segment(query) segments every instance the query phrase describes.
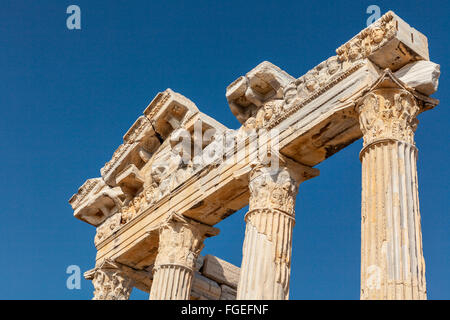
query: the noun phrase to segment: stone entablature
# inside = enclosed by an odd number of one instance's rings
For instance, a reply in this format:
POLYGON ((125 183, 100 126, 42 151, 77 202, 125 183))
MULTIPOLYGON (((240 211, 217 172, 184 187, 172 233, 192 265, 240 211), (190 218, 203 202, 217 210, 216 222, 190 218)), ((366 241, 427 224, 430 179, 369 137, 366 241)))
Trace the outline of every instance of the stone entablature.
POLYGON ((74 210, 74 216, 82 220, 95 226, 99 226, 108 218, 116 213, 120 209, 122 202, 124 196, 120 188, 112 188, 106 184, 101 178, 94 178, 86 181, 78 191, 78 193, 72 196, 69 202, 74 210))
POLYGON ((144 111, 144 116, 140 116, 124 136, 124 143, 117 149, 112 158, 101 170, 102 177, 87 180, 77 193, 69 201, 74 209, 76 217, 87 222, 99 227, 96 239, 96 245, 144 210, 153 205, 166 196, 200 168, 192 163, 193 159, 189 159, 190 163, 183 163, 181 157, 174 157, 173 150, 178 144, 180 128, 193 135, 194 127, 200 121, 203 131, 212 129, 224 132, 227 128, 211 118, 199 112, 195 105, 191 101, 179 94, 169 89, 158 94, 144 111))
POLYGON ((369 27, 365 29, 348 42, 336 50, 337 56, 333 56, 324 61, 298 79, 294 78, 278 67, 266 61, 262 63, 228 86, 226 95, 232 112, 244 126, 273 128, 284 119, 303 107, 340 82, 365 64, 365 60, 368 59, 381 69, 388 68, 394 72, 412 61, 423 60, 428 60, 428 46, 426 37, 416 30, 412 28, 396 15, 391 10, 369 27))
MULTIPOLYGON (((261 178, 255 178, 256 166, 261 165, 260 155, 281 161, 283 169, 272 177, 285 176, 284 169, 297 183, 318 175, 317 169, 312 168, 343 148, 362 137, 367 148, 380 141, 399 141, 414 145, 413 133, 417 125, 416 115, 437 105, 438 101, 428 96, 436 91, 440 72, 439 65, 429 61, 427 38, 391 12, 389 12, 336 50, 337 55, 330 57, 297 79, 266 60, 229 85, 226 92, 226 97, 232 112, 243 125, 237 130, 231 130, 210 117, 200 112, 192 101, 169 89, 158 94, 124 136, 123 141, 110 160, 101 170, 101 177, 87 180, 70 201, 76 217, 97 227, 95 242, 97 249, 97 265, 110 261, 142 271, 160 264, 168 256, 156 254, 164 251, 162 246, 168 219, 176 212, 177 221, 189 221, 189 231, 194 224, 211 227, 250 203, 250 210, 246 216, 248 237, 263 233, 269 243, 259 257, 265 263, 274 259, 275 284, 269 281, 265 298, 287 298, 290 267, 290 239, 274 244, 286 249, 281 253, 271 250, 277 235, 263 231, 269 227, 266 220, 282 217, 290 236, 294 223, 293 205, 297 191, 285 186, 271 190, 268 186, 273 184, 266 178, 264 186, 252 188, 261 178), (205 156, 209 156, 210 162, 201 161, 205 156), (303 178, 296 177, 296 172, 303 174, 303 178), (217 149, 225 150, 219 156, 217 149), (197 133, 200 125, 200 141, 197 133), (256 196, 261 191, 263 196, 256 196)), ((182 294, 173 298, 186 298, 195 277, 191 264, 182 268, 177 263, 176 268, 164 267, 165 276, 181 275, 188 282, 180 283, 177 290, 184 290, 182 294)), ((251 292, 244 288, 245 280, 241 279, 242 287, 238 297, 250 298, 261 297, 261 289, 251 292)), ((217 287, 204 285, 216 292, 217 287)), ((182 234, 174 233, 173 240, 182 234)), ((251 244, 243 246, 251 251, 251 244)))

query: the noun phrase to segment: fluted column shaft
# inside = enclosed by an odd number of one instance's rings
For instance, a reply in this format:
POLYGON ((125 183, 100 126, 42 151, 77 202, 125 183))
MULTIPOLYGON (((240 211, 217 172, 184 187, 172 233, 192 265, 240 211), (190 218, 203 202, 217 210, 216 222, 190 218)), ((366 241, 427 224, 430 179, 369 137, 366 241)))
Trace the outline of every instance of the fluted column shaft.
POLYGON ((194 266, 200 252, 204 245, 203 242, 206 237, 218 234, 218 229, 193 221, 177 214, 171 214, 165 223, 160 229, 159 245, 157 257, 155 262, 152 287, 151 286, 150 300, 189 300, 193 280, 194 266))
POLYGON ((362 165, 362 208, 361 231, 361 299, 426 299, 425 266, 423 255, 418 191, 417 168, 417 150, 414 144, 414 132, 417 126, 418 102, 407 90, 394 88, 373 90, 365 96, 359 106, 360 123, 364 138, 364 146, 360 154, 362 165))
POLYGON ((309 168, 307 173, 303 172, 294 179, 292 172, 285 167, 276 169, 260 166, 252 170, 250 177, 250 197, 249 210, 245 217, 246 227, 240 278, 237 293, 237 299, 269 299, 284 300, 289 298, 289 287, 292 244, 292 233, 295 222, 294 213, 295 199, 300 182, 318 174, 318 170, 309 168))
POLYGON ((181 265, 162 265, 155 272, 151 292, 150 300, 189 300, 193 276, 193 270, 181 265))

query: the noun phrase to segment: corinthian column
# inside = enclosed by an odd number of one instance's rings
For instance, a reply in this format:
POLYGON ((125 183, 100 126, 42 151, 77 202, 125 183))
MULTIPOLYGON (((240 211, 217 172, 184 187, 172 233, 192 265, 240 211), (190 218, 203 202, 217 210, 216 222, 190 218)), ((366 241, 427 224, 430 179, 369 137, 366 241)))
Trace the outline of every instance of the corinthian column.
POLYGON ((200 252, 204 246, 203 242, 205 238, 218 234, 219 230, 192 220, 177 214, 173 213, 169 217, 165 223, 160 229, 158 254, 155 262, 153 280, 151 289, 150 300, 188 300, 190 296, 194 270, 194 266, 200 252))
POLYGON ((275 169, 269 167, 257 166, 251 171, 249 187, 250 195, 249 210, 245 217, 246 227, 240 278, 237 293, 237 299, 272 300, 283 300, 289 298, 289 288, 291 257, 292 233, 295 222, 294 214, 295 200, 300 182, 319 174, 317 169, 297 165, 296 167, 282 167, 275 169))
POLYGON ((99 267, 85 273, 85 278, 92 281, 95 290, 93 300, 128 300, 133 288, 134 282, 122 269, 119 265, 114 262, 107 260, 99 267))
POLYGON ((363 133, 364 146, 360 154, 362 165, 362 205, 361 240, 361 299, 426 299, 425 265, 423 256, 416 160, 417 162, 417 151, 414 141, 414 132, 418 123, 416 117, 420 110, 418 102, 412 94, 403 88, 382 88, 371 91, 364 96, 358 108, 361 129, 363 133))

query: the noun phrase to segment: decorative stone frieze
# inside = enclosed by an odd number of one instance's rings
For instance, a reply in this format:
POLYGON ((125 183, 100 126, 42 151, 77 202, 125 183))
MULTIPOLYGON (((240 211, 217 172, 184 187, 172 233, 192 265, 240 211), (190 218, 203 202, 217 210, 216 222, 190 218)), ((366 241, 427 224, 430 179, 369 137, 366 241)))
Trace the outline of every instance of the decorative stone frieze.
POLYGON ((368 58, 382 68, 389 68, 393 71, 395 71, 412 61, 425 60, 429 60, 427 40, 425 36, 410 26, 390 10, 376 21, 336 50, 340 61, 346 64, 368 58))
POLYGON ((396 26, 393 12, 388 12, 379 19, 372 25, 362 31, 351 40, 337 49, 336 52, 340 61, 350 61, 350 62, 364 58, 369 56, 391 40, 396 35, 396 26))
POLYGON ((121 212, 117 212, 106 220, 99 226, 98 225, 96 235, 94 239, 94 244, 97 246, 100 242, 106 238, 111 235, 120 228, 122 219, 122 215, 121 212))
POLYGON ((321 63, 298 79, 294 79, 284 71, 266 61, 257 66, 245 76, 240 77, 227 87, 227 98, 231 110, 238 120, 246 126, 272 128, 307 104, 314 100, 359 69, 368 58, 381 68, 390 68, 393 72, 412 61, 429 60, 427 39, 423 34, 412 28, 390 10, 374 23, 336 50, 337 56, 333 56, 321 63), (261 88, 271 88, 268 95, 259 95, 250 94, 251 90, 249 77, 256 74, 268 74, 264 77, 257 78, 261 88), (265 121, 256 121, 257 114, 261 109, 262 117, 265 121), (283 88, 276 95, 276 88, 283 88))

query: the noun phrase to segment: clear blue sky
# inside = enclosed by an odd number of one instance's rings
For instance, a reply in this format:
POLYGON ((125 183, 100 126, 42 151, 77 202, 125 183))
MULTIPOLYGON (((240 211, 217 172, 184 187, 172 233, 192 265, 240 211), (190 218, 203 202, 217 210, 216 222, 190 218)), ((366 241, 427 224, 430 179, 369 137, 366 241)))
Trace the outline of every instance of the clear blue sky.
MULTIPOLYGON (((297 78, 334 53, 335 49, 365 27, 367 6, 377 4, 383 13, 390 9, 428 37, 431 60, 442 65, 439 91, 434 96, 442 101, 438 108, 421 115, 416 140, 419 151, 419 186, 428 295, 432 299, 450 299, 449 154, 450 87, 447 75, 449 68, 449 1, 194 1, 45 1, 1 0, 0 5, 0 193, 1 197, 0 250, 0 299, 91 299, 93 286, 83 278, 80 291, 66 289, 66 266, 78 264, 84 272, 94 266, 95 250, 93 243, 95 228, 74 218, 67 200, 87 178, 99 176, 99 171, 121 142, 122 136, 156 94, 169 87, 193 100, 201 110, 231 128, 238 128, 238 122, 229 110, 225 97, 225 86, 264 60, 274 63, 297 78), (79 5, 82 13, 81 31, 71 31, 66 28, 66 8, 73 3, 79 5)), ((360 189, 361 171, 358 156, 362 143, 358 141, 318 166, 322 175, 301 185, 297 199, 291 283, 291 299, 359 299, 360 263, 360 189)), ((218 225, 222 234, 206 241, 205 253, 214 254, 240 266, 245 208, 218 225)), ((135 289, 131 299, 146 299, 147 295, 135 289)))

